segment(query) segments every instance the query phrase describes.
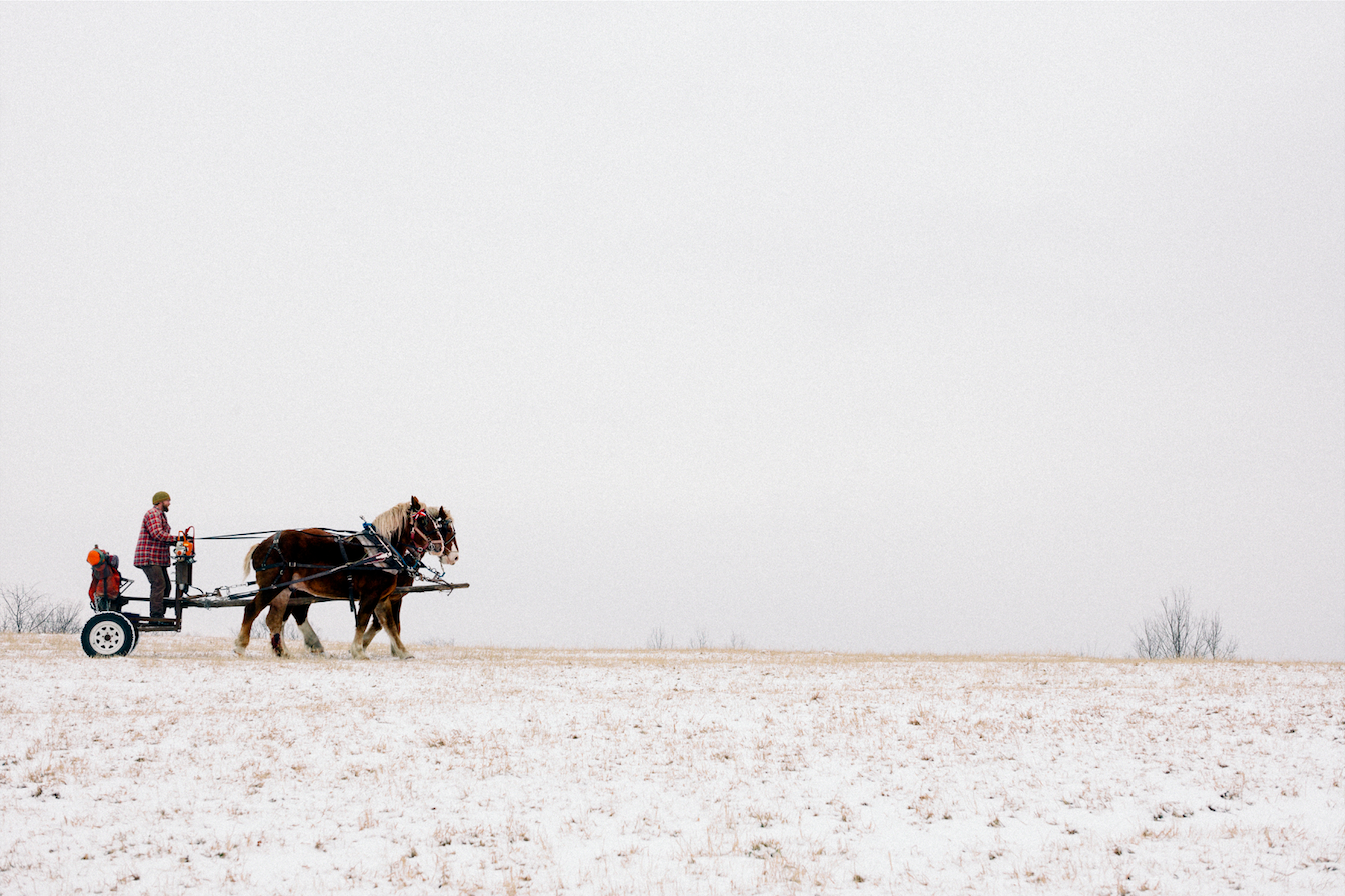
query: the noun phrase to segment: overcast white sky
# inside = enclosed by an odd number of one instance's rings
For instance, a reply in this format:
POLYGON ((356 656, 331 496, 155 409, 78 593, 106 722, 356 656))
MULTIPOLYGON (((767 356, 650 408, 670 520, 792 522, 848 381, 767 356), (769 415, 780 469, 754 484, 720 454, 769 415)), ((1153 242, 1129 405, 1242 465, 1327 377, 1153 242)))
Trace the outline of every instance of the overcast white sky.
MULTIPOLYGON (((411 495, 450 506, 460 527, 462 596, 408 598, 405 635, 499 645, 642 646, 656 625, 682 644, 699 628, 716 644, 891 651, 1128 651, 1131 631, 1173 586, 1184 586, 1257 658, 1345 659, 1345 5, 25 5, 1 4, 0 41, 0 579, 83 601, 94 542, 129 558, 152 492, 172 492, 171 524, 206 535, 308 525, 351 527, 411 495)), ((203 544, 197 584, 236 584, 245 544, 203 544)), ((328 638, 349 637, 349 611, 331 604, 314 616, 328 638)), ((189 615, 196 631, 233 632, 236 610, 189 615)))

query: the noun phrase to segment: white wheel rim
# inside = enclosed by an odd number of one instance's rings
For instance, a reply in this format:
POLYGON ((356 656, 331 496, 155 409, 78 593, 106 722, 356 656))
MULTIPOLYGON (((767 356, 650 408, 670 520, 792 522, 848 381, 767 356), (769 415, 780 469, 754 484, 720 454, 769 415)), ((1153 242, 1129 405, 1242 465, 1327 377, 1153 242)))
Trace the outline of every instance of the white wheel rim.
POLYGON ((92 627, 89 634, 89 642, 95 652, 102 655, 111 655, 117 653, 126 642, 125 632, 121 625, 114 621, 109 620, 99 622, 92 627))

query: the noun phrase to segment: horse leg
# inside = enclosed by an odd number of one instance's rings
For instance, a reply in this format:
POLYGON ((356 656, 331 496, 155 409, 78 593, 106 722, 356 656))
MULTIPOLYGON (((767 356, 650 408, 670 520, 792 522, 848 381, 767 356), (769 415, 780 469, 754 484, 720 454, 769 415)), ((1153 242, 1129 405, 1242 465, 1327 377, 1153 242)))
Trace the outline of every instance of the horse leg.
POLYGON ((290 614, 303 634, 306 649, 312 654, 324 654, 324 648, 317 634, 308 621, 307 617, 310 608, 308 604, 301 603, 293 606, 290 610, 290 614))
POLYGON ((284 657, 288 655, 284 645, 283 636, 284 621, 287 614, 289 597, 291 593, 290 589, 286 588, 275 597, 269 608, 266 621, 270 634, 270 645, 274 654, 279 657, 284 657))
MULTIPOLYGON (((389 598, 389 614, 392 621, 392 626, 395 630, 399 639, 401 632, 401 623, 400 616, 402 605, 402 596, 395 595, 389 598)), ((413 658, 408 652, 405 658, 413 658)))
POLYGON ((245 606, 243 619, 239 634, 235 639, 234 652, 239 656, 244 656, 250 640, 250 632, 252 624, 256 617, 258 610, 256 597, 245 606))
MULTIPOLYGON (((235 641, 234 651, 239 656, 243 656, 250 641, 252 625, 262 610, 267 608, 276 593, 276 589, 272 588, 278 575, 270 568, 264 570, 258 569, 256 577, 257 593, 244 609, 244 614, 239 633, 235 641)), ((268 551, 275 546, 275 540, 279 538, 279 533, 252 546, 246 553, 243 564, 243 574, 247 575, 254 568, 256 551, 269 544, 268 551)))
POLYGON ((275 590, 262 590, 245 606, 243 620, 235 644, 234 650, 237 655, 243 656, 250 642, 252 624, 263 609, 268 607, 275 594, 275 590))
POLYGON ((392 644, 391 651, 393 656, 404 659, 409 659, 413 658, 401 640, 398 622, 394 617, 394 611, 391 599, 385 599, 378 602, 375 612, 384 629, 388 634, 392 644))
POLYGON ((382 630, 382 626, 378 618, 376 610, 375 610, 369 621, 369 626, 363 638, 363 647, 367 649, 378 632, 382 630))
POLYGON ((352 657, 356 659, 369 659, 365 650, 365 630, 370 620, 372 607, 368 601, 361 600, 356 615, 354 637, 351 646, 352 657))
MULTIPOLYGON (((378 632, 385 627, 380 623, 376 612, 371 621, 370 627, 364 638, 364 645, 366 649, 378 632)), ((400 611, 402 603, 401 597, 389 598, 391 604, 392 618, 399 634, 400 634, 400 611)))

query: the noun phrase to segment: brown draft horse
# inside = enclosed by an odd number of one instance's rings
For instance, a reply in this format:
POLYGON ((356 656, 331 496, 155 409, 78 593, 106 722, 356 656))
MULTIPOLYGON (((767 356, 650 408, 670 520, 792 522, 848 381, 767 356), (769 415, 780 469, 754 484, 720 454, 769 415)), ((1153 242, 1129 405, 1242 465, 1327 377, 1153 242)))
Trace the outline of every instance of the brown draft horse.
MULTIPOLYGON (((395 589, 411 583, 411 576, 395 557, 377 558, 386 551, 380 542, 366 533, 344 538, 322 529, 282 530, 251 547, 244 558, 244 575, 256 568, 258 593, 246 607, 234 651, 243 656, 250 639, 251 625, 265 608, 273 652, 286 655, 281 631, 287 614, 301 626, 309 649, 320 653, 323 647, 307 621, 308 603, 298 592, 324 599, 350 599, 356 606, 356 631, 350 650, 355 658, 366 658, 365 648, 380 628, 388 630, 394 657, 411 658, 400 638, 399 598, 395 589), (377 620, 376 627, 366 633, 371 617, 377 620)), ((371 528, 413 567, 427 551, 450 563, 457 561, 456 542, 443 538, 444 526, 452 530, 451 518, 442 507, 433 514, 413 496, 410 502, 399 504, 375 518, 371 528)))
MULTIPOLYGON (((285 655, 283 643, 280 637, 285 619, 293 619, 303 635, 306 648, 310 653, 325 653, 316 631, 306 622, 310 604, 306 602, 291 603, 288 593, 273 602, 266 618, 274 650, 276 644, 281 645, 276 655, 285 655)), ((454 523, 446 508, 425 505, 423 509, 438 530, 439 537, 428 552, 436 556, 441 564, 450 565, 455 564, 459 556, 454 523)), ((410 586, 414 582, 410 574, 401 569, 398 573, 396 590, 387 598, 388 614, 393 621, 394 630, 400 633, 400 613, 403 597, 402 588, 410 586)), ((362 647, 367 649, 374 638, 383 627, 379 620, 379 616, 377 611, 369 620, 362 638, 362 647)), ((409 505, 401 504, 375 519, 376 528, 381 518, 393 514, 399 520, 402 513, 409 512, 409 505)), ((408 652, 403 658, 412 658, 408 652)), ((392 653, 396 655, 395 644, 392 653)))

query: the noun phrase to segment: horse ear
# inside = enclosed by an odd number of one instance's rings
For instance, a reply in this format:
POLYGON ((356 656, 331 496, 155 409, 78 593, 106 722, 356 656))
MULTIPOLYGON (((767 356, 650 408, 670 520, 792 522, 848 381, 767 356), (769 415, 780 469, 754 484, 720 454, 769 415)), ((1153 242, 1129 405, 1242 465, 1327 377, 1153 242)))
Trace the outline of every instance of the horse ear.
POLYGON ((439 512, 436 519, 447 519, 448 517, 445 510, 442 506, 439 508, 439 512))
POLYGON ((416 511, 420 509, 420 503, 417 497, 412 496, 410 504, 410 508, 412 511, 416 511))

